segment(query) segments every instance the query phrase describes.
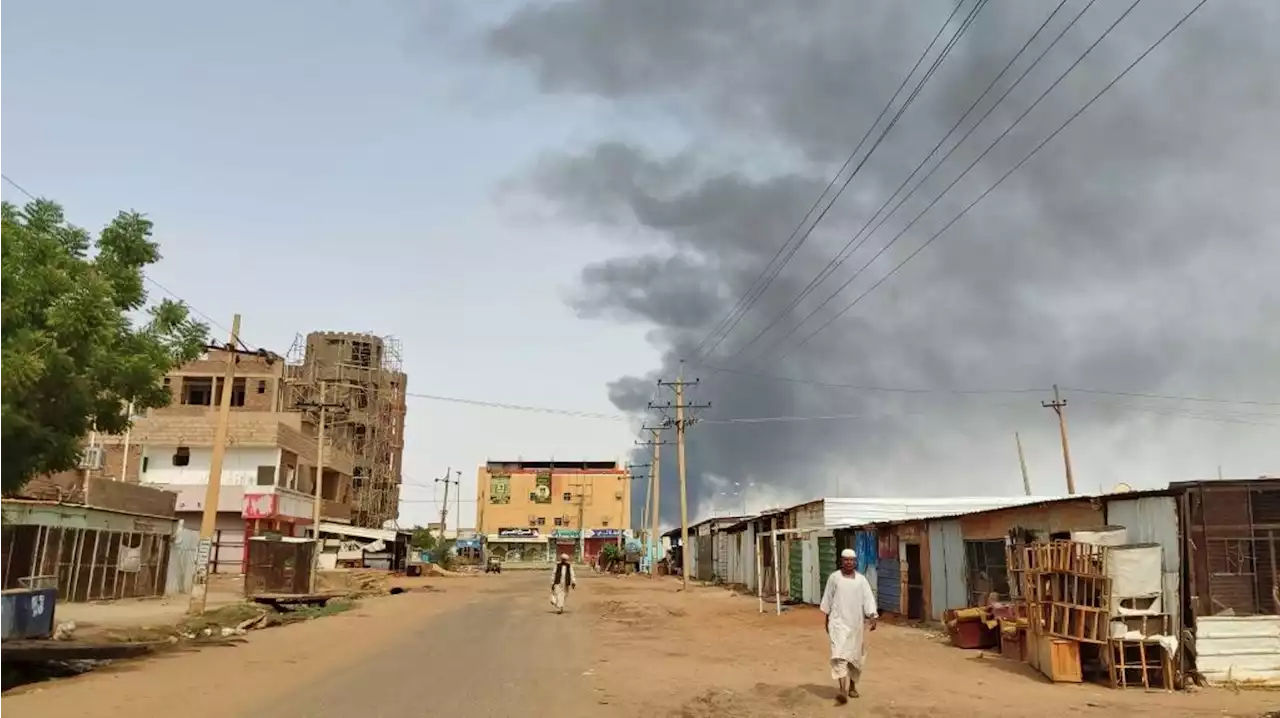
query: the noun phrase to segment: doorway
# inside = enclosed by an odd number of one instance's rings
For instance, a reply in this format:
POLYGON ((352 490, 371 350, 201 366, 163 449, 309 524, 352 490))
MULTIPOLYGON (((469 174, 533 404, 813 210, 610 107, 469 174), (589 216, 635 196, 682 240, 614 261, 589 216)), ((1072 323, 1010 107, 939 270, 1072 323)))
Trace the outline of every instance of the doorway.
POLYGON ((923 620, 925 616, 923 576, 920 545, 916 543, 904 543, 907 566, 907 619, 923 620))

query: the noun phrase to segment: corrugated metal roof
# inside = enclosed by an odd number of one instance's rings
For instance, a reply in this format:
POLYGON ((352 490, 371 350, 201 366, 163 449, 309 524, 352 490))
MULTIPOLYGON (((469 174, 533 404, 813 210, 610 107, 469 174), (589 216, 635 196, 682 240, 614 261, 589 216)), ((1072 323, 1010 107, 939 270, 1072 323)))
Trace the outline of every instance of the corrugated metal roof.
POLYGON ((829 526, 853 526, 941 517, 1060 500, 1060 497, 1040 497, 1021 496, 1017 497, 949 497, 927 498, 825 498, 823 521, 829 526))

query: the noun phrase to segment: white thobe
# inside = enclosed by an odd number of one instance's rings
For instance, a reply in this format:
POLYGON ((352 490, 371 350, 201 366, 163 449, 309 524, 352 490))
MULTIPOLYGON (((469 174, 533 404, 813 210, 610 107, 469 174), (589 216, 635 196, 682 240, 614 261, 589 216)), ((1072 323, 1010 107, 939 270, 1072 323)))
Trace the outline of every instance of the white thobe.
POLYGON ((834 680, 850 677, 856 682, 860 677, 866 658, 864 638, 865 630, 865 619, 877 618, 877 604, 869 583, 863 575, 855 572, 852 576, 846 576, 838 570, 828 577, 821 604, 821 610, 827 615, 830 646, 830 663, 834 680))
POLYGON ((562 576, 560 582, 555 582, 556 574, 556 569, 553 567, 552 576, 553 582, 551 599, 551 603, 558 611, 563 612, 566 603, 569 587, 576 585, 576 578, 571 565, 565 565, 564 570, 567 572, 567 576, 562 576))

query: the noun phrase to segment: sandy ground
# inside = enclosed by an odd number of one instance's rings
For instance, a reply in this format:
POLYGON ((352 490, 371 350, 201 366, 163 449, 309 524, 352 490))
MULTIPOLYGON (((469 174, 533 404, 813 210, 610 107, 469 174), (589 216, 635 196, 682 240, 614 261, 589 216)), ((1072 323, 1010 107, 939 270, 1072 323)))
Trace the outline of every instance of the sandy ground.
POLYGON ((2 702, 8 718, 72 715, 108 718, 135 718, 180 710, 185 718, 274 715, 278 718, 418 718, 422 715, 595 717, 599 716, 766 717, 840 714, 881 716, 1258 716, 1280 707, 1280 693, 1208 691, 1180 694, 1049 684, 1023 664, 947 647, 927 631, 884 625, 872 635, 870 661, 858 701, 837 709, 827 673, 821 615, 806 607, 777 616, 757 614, 755 600, 708 587, 679 594, 676 581, 583 576, 566 615, 555 615, 547 599, 546 576, 521 572, 494 576, 433 579, 406 594, 368 599, 350 613, 249 634, 242 644, 125 663, 76 678, 31 685, 6 694, 2 702))

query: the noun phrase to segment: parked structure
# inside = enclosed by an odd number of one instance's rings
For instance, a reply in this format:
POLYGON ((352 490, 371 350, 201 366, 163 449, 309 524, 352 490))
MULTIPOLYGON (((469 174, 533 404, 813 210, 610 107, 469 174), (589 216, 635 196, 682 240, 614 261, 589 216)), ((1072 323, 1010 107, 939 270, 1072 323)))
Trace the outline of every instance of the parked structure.
POLYGON ((90 477, 74 487, 47 481, 29 483, 20 497, 6 497, 3 503, 3 571, 0 580, 4 589, 56 587, 60 601, 75 602, 164 595, 175 524, 173 494, 126 483, 90 477))
POLYGON ((548 561, 550 556, 567 553, 589 563, 593 562, 606 543, 618 542, 629 528, 630 506, 630 483, 627 471, 616 461, 491 461, 477 470, 477 531, 484 537, 490 553, 497 553, 507 561, 548 561))

